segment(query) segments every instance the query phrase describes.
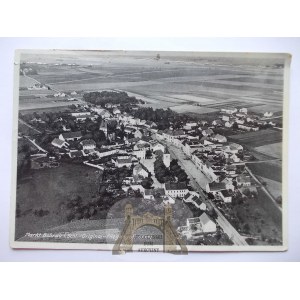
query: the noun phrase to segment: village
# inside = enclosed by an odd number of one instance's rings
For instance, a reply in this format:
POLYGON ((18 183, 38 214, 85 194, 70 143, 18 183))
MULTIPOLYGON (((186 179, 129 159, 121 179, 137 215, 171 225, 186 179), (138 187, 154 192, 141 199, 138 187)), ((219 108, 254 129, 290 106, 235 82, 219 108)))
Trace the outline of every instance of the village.
MULTIPOLYGON (((38 138, 28 135, 19 136, 20 139, 25 138, 39 149, 34 153, 30 153, 30 165, 33 170, 60 167, 61 161, 65 161, 85 164, 103 173, 100 189, 110 192, 115 198, 138 195, 150 203, 163 205, 168 204, 173 205, 178 201, 185 203, 193 212, 194 217, 186 219, 177 229, 181 236, 192 243, 200 239, 202 244, 206 244, 206 239, 221 232, 226 234, 233 244, 246 245, 248 230, 245 225, 238 233, 236 226, 236 220, 232 220, 228 208, 231 203, 243 204, 243 199, 250 199, 257 196, 256 182, 244 164, 256 158, 240 144, 229 142, 227 137, 220 133, 222 129, 231 128, 241 131, 258 131, 278 125, 267 119, 273 116, 271 112, 265 112, 262 117, 248 112, 246 108, 221 108, 217 118, 213 120, 196 120, 192 118, 176 116, 177 122, 157 123, 150 117, 144 119, 137 117, 139 111, 145 109, 141 103, 128 98, 126 103, 118 102, 118 96, 125 93, 111 92, 103 92, 96 95, 101 99, 99 104, 95 101, 72 105, 71 110, 61 113, 36 113, 18 116, 29 128, 45 134, 38 138)), ((72 101, 77 94, 75 91, 69 95, 72 101)))

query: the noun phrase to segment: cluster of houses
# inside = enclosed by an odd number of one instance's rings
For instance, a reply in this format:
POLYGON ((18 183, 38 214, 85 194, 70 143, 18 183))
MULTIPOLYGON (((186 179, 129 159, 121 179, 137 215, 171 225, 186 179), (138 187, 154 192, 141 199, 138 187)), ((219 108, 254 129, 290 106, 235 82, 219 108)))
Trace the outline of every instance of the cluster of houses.
POLYGON ((226 137, 216 132, 216 128, 223 126, 228 128, 232 122, 236 122, 239 126, 247 126, 254 130, 256 125, 251 124, 253 116, 248 116, 246 107, 240 110, 227 108, 221 110, 221 118, 213 121, 210 124, 206 121, 193 122, 189 121, 176 130, 172 128, 164 130, 159 130, 154 122, 139 119, 126 112, 122 112, 120 106, 116 104, 106 103, 104 107, 94 106, 85 106, 78 110, 70 113, 76 122, 83 122, 88 118, 95 122, 100 116, 102 121, 99 128, 105 135, 109 143, 98 148, 96 142, 92 139, 84 139, 80 131, 74 132, 64 126, 64 131, 52 140, 51 145, 71 158, 82 157, 85 163, 96 168, 103 169, 107 166, 98 160, 108 157, 110 165, 116 168, 127 168, 132 170, 132 175, 123 179, 122 190, 126 192, 131 190, 140 192, 145 200, 157 202, 174 204, 177 199, 193 205, 202 212, 200 217, 187 220, 187 224, 179 229, 186 235, 197 233, 213 233, 217 231, 215 222, 206 214, 207 206, 205 200, 196 192, 187 187, 186 183, 176 182, 170 182, 154 188, 146 189, 141 184, 146 178, 156 176, 146 168, 144 163, 149 154, 162 156, 165 167, 170 168, 170 155, 167 151, 165 144, 166 142, 182 150, 200 172, 204 173, 210 182, 206 186, 206 192, 212 195, 216 199, 228 203, 232 202, 233 192, 238 188, 251 187, 250 177, 244 170, 244 150, 241 145, 228 142, 226 137), (117 140, 114 131, 110 130, 111 126, 118 129, 124 128, 124 140, 117 140), (74 142, 81 145, 80 149, 74 147, 74 142))
POLYGON ((274 116, 272 112, 265 112, 263 117, 258 116, 253 114, 248 114, 247 108, 240 108, 239 110, 236 108, 221 108, 221 119, 215 120, 212 124, 216 126, 231 128, 235 125, 239 129, 245 131, 259 131, 261 126, 269 125, 274 127, 277 124, 272 121, 268 121, 264 119, 274 116))

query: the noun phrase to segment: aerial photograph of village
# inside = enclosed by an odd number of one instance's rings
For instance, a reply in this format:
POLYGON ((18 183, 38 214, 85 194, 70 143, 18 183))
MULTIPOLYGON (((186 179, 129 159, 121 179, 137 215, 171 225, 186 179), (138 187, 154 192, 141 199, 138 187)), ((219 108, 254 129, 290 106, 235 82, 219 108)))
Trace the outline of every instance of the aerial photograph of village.
POLYGON ((270 247, 283 245, 283 225, 282 162, 284 79, 285 60, 266 56, 205 55, 184 52, 85 51, 56 51, 25 52, 20 54, 17 89, 18 93, 17 168, 14 242, 56 243, 85 244, 97 246, 118 244, 119 249, 155 252, 165 243, 188 249, 193 246, 200 251, 202 246, 266 246, 270 247))

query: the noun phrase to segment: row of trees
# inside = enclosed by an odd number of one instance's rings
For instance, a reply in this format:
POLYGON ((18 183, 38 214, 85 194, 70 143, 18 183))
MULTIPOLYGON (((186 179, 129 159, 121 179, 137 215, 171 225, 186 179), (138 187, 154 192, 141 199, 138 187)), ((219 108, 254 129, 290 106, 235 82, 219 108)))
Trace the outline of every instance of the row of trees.
POLYGON ((156 123, 157 125, 159 130, 163 130, 168 128, 172 125, 174 129, 178 129, 181 128, 182 124, 188 120, 188 116, 184 115, 180 115, 170 109, 165 110, 163 109, 154 109, 151 107, 144 107, 138 109, 134 111, 134 117, 144 120, 148 120, 156 123))
POLYGON ((188 183, 189 181, 189 179, 185 171, 179 166, 178 161, 177 159, 173 159, 170 164, 170 170, 172 175, 176 177, 177 177, 178 182, 184 182, 188 183))
POLYGON ((99 92, 93 92, 87 93, 83 95, 83 99, 88 102, 97 105, 104 107, 107 103, 115 104, 119 104, 122 106, 126 106, 129 104, 136 104, 140 102, 139 100, 134 97, 130 97, 127 93, 123 92, 106 91, 103 91, 99 92))
POLYGON ((155 161, 154 164, 154 171, 156 179, 161 183, 171 182, 175 182, 175 178, 172 175, 170 171, 165 165, 161 156, 158 156, 155 161))

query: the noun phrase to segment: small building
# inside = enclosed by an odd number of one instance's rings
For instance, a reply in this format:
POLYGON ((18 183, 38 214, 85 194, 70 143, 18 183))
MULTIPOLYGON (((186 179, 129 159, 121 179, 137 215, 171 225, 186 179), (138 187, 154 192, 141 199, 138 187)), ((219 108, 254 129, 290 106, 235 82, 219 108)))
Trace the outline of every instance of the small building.
POLYGON ((217 119, 213 121, 212 124, 214 126, 219 127, 223 126, 223 122, 219 119, 217 119))
POLYGON ((271 112, 265 112, 264 115, 264 117, 272 117, 273 115, 273 113, 271 112))
POLYGON ((237 111, 237 109, 235 108, 223 108, 222 107, 221 112, 227 113, 225 114, 231 114, 229 115, 236 113, 237 111))
POLYGON ((114 108, 113 109, 113 113, 114 115, 119 114, 122 112, 116 107, 114 108))
POLYGON ((200 199, 199 194, 195 192, 190 191, 184 196, 183 201, 187 203, 192 203, 193 205, 201 210, 205 211, 207 208, 206 204, 200 199))
POLYGON ((239 111, 241 113, 247 114, 248 112, 247 108, 240 108, 239 111))
POLYGON ((211 137, 213 138, 210 138, 214 141, 216 141, 220 143, 225 143, 227 142, 227 138, 225 136, 218 134, 215 135, 211 137))
POLYGON ((199 218, 200 220, 200 224, 203 232, 206 233, 211 233, 216 232, 217 228, 216 229, 216 224, 204 211, 199 218))
POLYGON ((143 132, 142 131, 138 129, 138 131, 137 129, 134 133, 134 137, 137 138, 142 138, 143 136, 143 132))
POLYGON ((140 163, 136 165, 133 169, 133 175, 139 177, 139 176, 144 178, 148 177, 149 172, 148 169, 142 164, 140 163))
POLYGON ((214 133, 212 129, 210 128, 202 130, 202 135, 206 137, 208 136, 212 136, 214 133))
POLYGON ((144 199, 149 200, 160 199, 160 198, 165 196, 166 194, 165 195, 165 190, 162 188, 158 188, 154 189, 145 189, 144 192, 144 199))
POLYGON ((194 226, 197 228, 197 232, 204 233, 212 233, 216 232, 217 229, 216 224, 205 212, 203 212, 200 217, 190 218, 187 219, 187 226, 191 229, 192 226, 194 226))
POLYGON ((69 144, 65 141, 58 138, 54 138, 52 142, 50 143, 54 146, 61 149, 62 148, 67 148, 69 144))
POLYGON ((164 145, 161 144, 157 142, 153 142, 155 143, 150 143, 150 149, 154 152, 158 150, 162 151, 163 153, 165 150, 165 149, 164 145))
POLYGON ((81 146, 82 144, 83 150, 92 150, 96 148, 96 143, 95 141, 91 139, 86 139, 88 140, 84 140, 80 142, 81 146))
POLYGON ((234 124, 234 122, 228 121, 225 123, 225 127, 230 128, 232 128, 233 124, 234 124))
POLYGON ((206 186, 206 191, 207 193, 211 193, 215 195, 222 190, 226 189, 226 184, 223 182, 210 182, 212 183, 207 183, 206 186))
POLYGON ((239 187, 244 187, 251 186, 251 181, 250 176, 242 175, 238 176, 237 176, 236 180, 238 188, 239 187))
POLYGON ((232 197, 231 193, 228 192, 230 191, 224 190, 223 190, 218 193, 218 194, 225 203, 231 203, 232 201, 232 197))

